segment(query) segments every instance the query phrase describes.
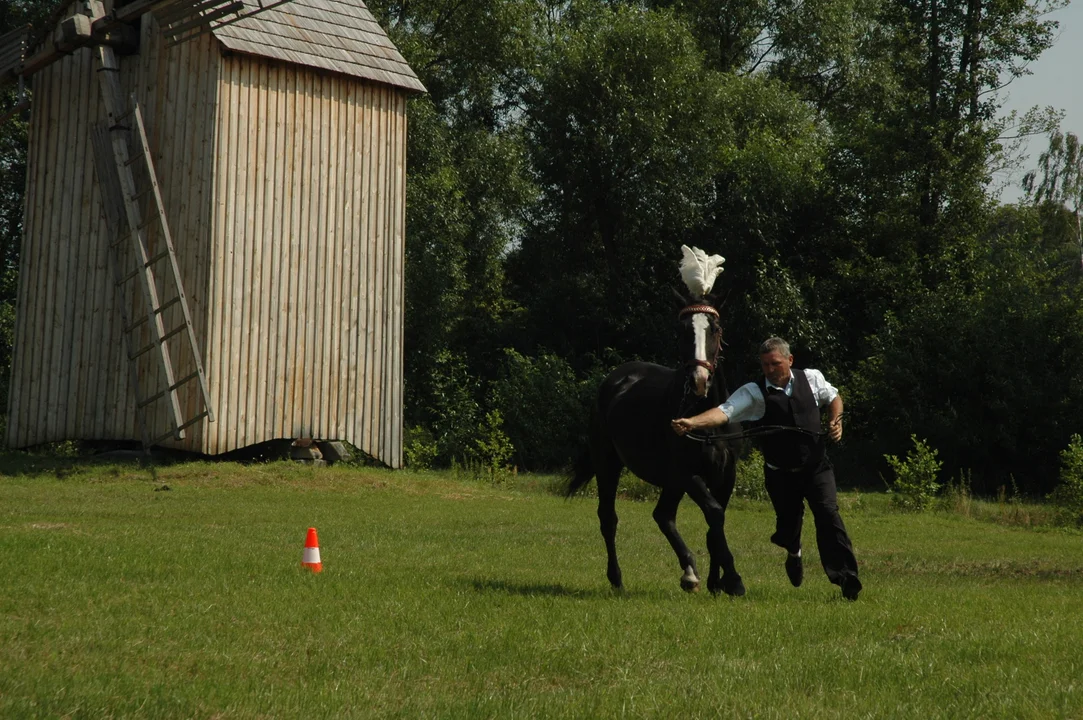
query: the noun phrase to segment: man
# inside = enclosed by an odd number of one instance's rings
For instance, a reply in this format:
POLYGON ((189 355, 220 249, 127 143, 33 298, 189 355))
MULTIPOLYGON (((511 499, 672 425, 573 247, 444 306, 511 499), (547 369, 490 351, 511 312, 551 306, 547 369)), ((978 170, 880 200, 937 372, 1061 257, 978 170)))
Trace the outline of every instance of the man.
POLYGON ((678 435, 735 422, 762 421, 762 425, 794 427, 764 436, 762 446, 765 462, 766 487, 776 513, 776 530, 770 541, 788 551, 784 569, 795 588, 802 584, 801 534, 805 500, 812 512, 822 565, 830 582, 840 586, 844 597, 855 601, 862 588, 851 543, 838 510, 836 484, 832 465, 826 456, 824 435, 837 442, 841 439, 843 403, 837 389, 828 383, 820 371, 811 369, 792 371, 793 358, 788 342, 773 336, 763 342, 759 349, 762 378, 738 388, 724 404, 692 417, 672 420, 672 427, 678 435), (827 431, 821 432, 821 410, 826 407, 827 431))

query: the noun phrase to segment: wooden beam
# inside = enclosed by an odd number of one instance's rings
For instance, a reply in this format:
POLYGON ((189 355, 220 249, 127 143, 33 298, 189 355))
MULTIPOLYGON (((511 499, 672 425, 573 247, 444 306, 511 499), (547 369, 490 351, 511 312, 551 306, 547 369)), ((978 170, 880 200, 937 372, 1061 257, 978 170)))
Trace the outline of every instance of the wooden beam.
POLYGON ((56 47, 52 37, 50 36, 44 42, 43 47, 30 57, 25 60, 21 67, 17 72, 21 75, 26 76, 30 75, 57 61, 69 53, 62 51, 56 47))
POLYGON ((0 74, 6 79, 15 79, 18 75, 17 69, 21 66, 26 49, 29 30, 29 26, 21 26, 0 37, 0 74))
POLYGON ((93 29, 93 43, 112 47, 119 55, 130 55, 138 53, 140 33, 136 28, 130 25, 118 25, 102 30, 96 22, 93 29))
POLYGON ((25 97, 9 110, 6 110, 0 118, 0 126, 5 125, 9 119, 26 110, 30 107, 30 99, 25 97))
POLYGON ((152 9, 154 6, 164 4, 162 0, 136 0, 136 1, 115 9, 112 13, 99 20, 99 22, 111 21, 118 24, 129 23, 152 9))
POLYGON ((83 47, 94 45, 105 45, 123 54, 131 54, 138 49, 139 31, 127 24, 141 13, 132 13, 131 9, 136 5, 146 8, 162 0, 153 2, 139 2, 121 8, 126 11, 123 21, 118 17, 118 13, 108 14, 94 18, 81 14, 74 15, 61 21, 53 32, 46 38, 38 51, 24 61, 15 72, 26 77, 36 72, 83 47))
POLYGON ((53 45, 59 53, 67 54, 91 42, 91 21, 87 16, 79 14, 63 19, 53 33, 53 45))

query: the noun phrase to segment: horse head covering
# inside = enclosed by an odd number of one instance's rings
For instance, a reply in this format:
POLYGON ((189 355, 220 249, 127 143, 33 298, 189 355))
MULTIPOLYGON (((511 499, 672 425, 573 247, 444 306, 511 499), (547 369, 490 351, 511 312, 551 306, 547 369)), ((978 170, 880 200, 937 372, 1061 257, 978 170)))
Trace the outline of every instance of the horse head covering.
POLYGON ((707 256, 705 252, 697 248, 690 248, 686 245, 682 245, 683 258, 680 264, 680 271, 682 278, 693 297, 700 298, 705 297, 711 290, 716 279, 723 269, 724 258, 719 255, 707 256))

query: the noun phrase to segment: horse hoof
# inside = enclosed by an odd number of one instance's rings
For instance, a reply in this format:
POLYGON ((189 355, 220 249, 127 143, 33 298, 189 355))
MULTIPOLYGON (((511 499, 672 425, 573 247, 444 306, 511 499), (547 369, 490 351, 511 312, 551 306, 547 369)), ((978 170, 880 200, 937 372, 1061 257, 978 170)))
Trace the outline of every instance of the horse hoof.
POLYGON ((717 595, 723 592, 732 597, 741 597, 746 594, 746 590, 740 577, 735 580, 725 580, 718 586, 711 586, 710 590, 712 594, 717 595))
POLYGON ((680 583, 683 590, 690 593, 697 592, 700 586, 700 581, 693 568, 690 564, 685 570, 684 574, 681 578, 680 583))
POLYGON ((700 587, 700 584, 698 580, 688 580, 682 577, 680 584, 683 590, 689 593, 694 593, 698 591, 700 587))
POLYGON ((735 597, 741 597, 745 595, 746 591, 740 576, 733 581, 729 582, 723 580, 723 591, 728 595, 735 597))

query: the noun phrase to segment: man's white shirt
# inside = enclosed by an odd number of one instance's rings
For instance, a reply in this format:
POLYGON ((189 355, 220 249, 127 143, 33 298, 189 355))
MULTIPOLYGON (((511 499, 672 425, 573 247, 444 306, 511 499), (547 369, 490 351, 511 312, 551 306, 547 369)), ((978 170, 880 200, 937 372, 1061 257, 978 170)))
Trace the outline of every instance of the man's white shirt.
MULTIPOLYGON (((764 416, 766 409, 763 393, 758 383, 750 382, 740 387, 732 393, 728 399, 718 407, 726 415, 730 422, 749 422, 759 420, 764 416)), ((811 369, 803 369, 818 407, 823 407, 831 403, 838 395, 838 390, 827 381, 819 370, 811 369)), ((793 371, 791 371, 789 380, 783 390, 787 396, 792 396, 793 388, 793 371)), ((768 387, 779 387, 767 380, 768 387)))

